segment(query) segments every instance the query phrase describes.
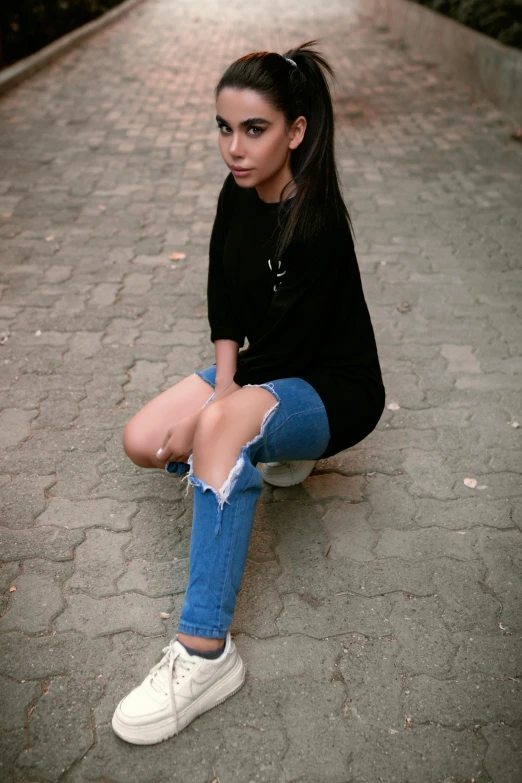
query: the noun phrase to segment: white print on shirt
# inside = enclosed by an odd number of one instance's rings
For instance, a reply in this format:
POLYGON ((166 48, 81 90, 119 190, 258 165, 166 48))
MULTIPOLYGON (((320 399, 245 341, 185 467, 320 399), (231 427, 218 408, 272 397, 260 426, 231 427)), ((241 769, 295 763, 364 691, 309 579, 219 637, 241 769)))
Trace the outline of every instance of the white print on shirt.
MULTIPOLYGON (((281 285, 282 281, 283 280, 278 280, 274 286, 273 289, 275 292, 280 285, 281 285)), ((281 272, 277 272, 276 274, 278 278, 282 277, 287 272, 285 271, 281 272)), ((271 271, 273 271, 273 268, 271 263, 271 259, 268 259, 268 265, 271 271)), ((278 261, 278 267, 277 265, 278 271, 281 267, 281 260, 278 261)))

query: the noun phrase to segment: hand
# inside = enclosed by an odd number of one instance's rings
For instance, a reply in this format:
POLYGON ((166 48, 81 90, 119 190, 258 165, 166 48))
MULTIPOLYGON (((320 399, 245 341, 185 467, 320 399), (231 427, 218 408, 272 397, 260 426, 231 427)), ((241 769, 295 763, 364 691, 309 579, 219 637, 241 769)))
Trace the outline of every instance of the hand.
POLYGON ((182 462, 187 463, 190 455, 193 449, 193 441, 199 413, 199 410, 197 413, 182 419, 170 428, 167 432, 161 447, 155 455, 162 466, 169 462, 182 462))

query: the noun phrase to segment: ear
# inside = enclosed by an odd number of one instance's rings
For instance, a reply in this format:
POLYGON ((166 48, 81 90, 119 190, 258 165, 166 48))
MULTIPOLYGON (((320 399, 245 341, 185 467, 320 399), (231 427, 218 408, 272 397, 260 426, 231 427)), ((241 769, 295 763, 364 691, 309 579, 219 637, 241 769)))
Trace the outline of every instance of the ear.
POLYGON ((299 146, 303 140, 305 133, 307 125, 307 121, 304 116, 300 116, 295 120, 290 129, 290 137, 289 148, 293 150, 299 146))

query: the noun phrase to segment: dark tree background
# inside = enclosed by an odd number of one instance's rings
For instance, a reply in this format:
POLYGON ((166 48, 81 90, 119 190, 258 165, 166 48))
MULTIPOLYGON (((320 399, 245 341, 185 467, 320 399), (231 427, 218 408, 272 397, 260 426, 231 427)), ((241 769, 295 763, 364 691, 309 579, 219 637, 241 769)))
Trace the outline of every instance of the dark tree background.
POLYGON ((122 2, 124 0, 0 0, 0 67, 4 67, 35 52, 68 32, 94 19, 122 2))
POLYGON ((507 45, 522 48, 522 0, 415 0, 421 4, 450 17, 457 21, 494 38, 507 45))

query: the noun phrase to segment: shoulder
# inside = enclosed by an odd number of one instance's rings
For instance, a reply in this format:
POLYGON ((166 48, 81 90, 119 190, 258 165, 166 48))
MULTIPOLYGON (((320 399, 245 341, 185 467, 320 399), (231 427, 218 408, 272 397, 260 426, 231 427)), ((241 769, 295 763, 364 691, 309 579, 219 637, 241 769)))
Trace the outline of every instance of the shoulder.
POLYGON ((334 266, 338 263, 342 263, 354 255, 354 245, 351 231, 347 221, 342 222, 324 227, 308 240, 302 240, 291 243, 285 252, 288 263, 294 262, 314 264, 319 263, 329 266, 334 266))
POLYGON ((221 188, 218 200, 218 204, 223 210, 227 212, 233 208, 233 206, 237 199, 241 189, 237 184, 231 171, 225 179, 221 188))

